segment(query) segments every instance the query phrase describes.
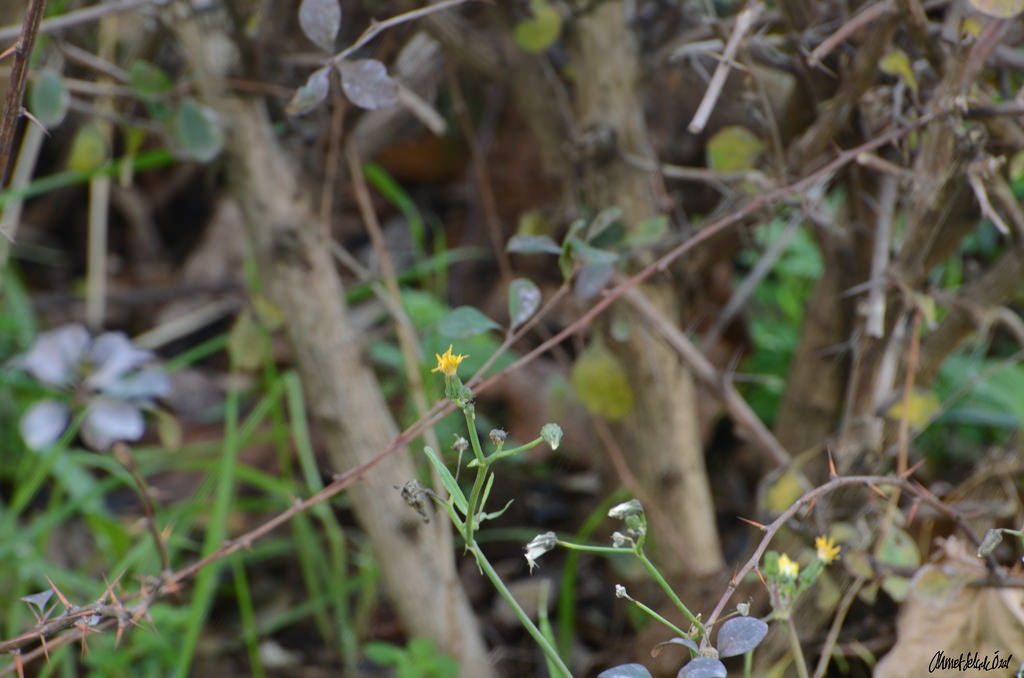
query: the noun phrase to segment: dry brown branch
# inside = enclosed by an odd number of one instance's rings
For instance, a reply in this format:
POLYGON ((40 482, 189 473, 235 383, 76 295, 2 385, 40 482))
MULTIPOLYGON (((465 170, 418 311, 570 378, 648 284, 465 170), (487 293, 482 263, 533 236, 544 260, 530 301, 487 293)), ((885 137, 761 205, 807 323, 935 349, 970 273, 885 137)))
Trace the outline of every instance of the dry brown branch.
POLYGON ((10 169, 15 130, 22 113, 22 103, 26 86, 29 63, 46 4, 46 0, 30 0, 26 10, 24 19, 17 42, 5 54, 13 54, 11 74, 2 112, 0 112, 0 188, 6 187, 8 173, 10 169))

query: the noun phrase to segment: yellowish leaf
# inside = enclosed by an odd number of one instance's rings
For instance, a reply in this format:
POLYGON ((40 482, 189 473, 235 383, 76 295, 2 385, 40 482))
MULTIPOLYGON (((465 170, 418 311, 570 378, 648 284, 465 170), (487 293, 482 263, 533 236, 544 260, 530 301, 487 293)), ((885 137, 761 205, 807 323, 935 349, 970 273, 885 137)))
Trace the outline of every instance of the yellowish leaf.
POLYGON ((623 366, 617 357, 600 342, 595 342, 578 357, 572 369, 571 382, 577 397, 591 413, 613 420, 623 419, 633 408, 634 395, 623 366))
POLYGON ((974 8, 987 15, 999 18, 1010 18, 1018 15, 1024 12, 1024 0, 970 0, 970 3, 974 8))
MULTIPOLYGON (((906 415, 912 427, 920 428, 926 425, 941 407, 941 402, 935 392, 914 390, 910 395, 907 404, 906 415)), ((904 416, 904 399, 901 398, 886 411, 886 416, 897 421, 902 420, 904 416)))
POLYGON ((904 81, 911 89, 916 99, 918 92, 918 84, 909 58, 906 53, 899 49, 894 49, 884 56, 879 63, 879 67, 883 72, 897 77, 904 81))
POLYGON ((707 143, 707 160, 709 168, 721 172, 738 172, 753 168, 757 160, 765 148, 765 143, 746 128, 741 126, 727 126, 718 131, 707 143))

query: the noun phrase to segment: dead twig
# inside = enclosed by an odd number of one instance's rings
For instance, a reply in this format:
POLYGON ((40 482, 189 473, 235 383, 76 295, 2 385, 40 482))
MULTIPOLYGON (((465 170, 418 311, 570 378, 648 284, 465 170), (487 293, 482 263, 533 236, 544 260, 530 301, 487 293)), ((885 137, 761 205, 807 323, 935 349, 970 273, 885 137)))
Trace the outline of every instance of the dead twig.
MULTIPOLYGON (((30 59, 46 5, 46 0, 30 0, 17 42, 13 47, 13 55, 11 73, 3 110, 0 114, 0 187, 6 186, 7 175, 10 168, 15 129, 22 112, 22 105, 30 59)), ((1 36, 0 40, 9 39, 1 36)))

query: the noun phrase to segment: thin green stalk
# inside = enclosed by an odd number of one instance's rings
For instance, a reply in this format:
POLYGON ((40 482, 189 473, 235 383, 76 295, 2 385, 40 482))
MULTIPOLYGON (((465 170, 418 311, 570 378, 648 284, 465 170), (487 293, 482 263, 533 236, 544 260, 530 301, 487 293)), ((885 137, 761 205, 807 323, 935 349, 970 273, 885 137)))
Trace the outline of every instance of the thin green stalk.
POLYGON ((791 649, 799 678, 809 678, 806 661, 794 625, 790 619, 783 620, 786 627, 791 649))
MULTIPOLYGON (((239 395, 237 387, 228 389, 225 404, 225 426, 222 455, 217 473, 217 485, 206 536, 203 543, 202 553, 207 554, 218 548, 225 539, 227 522, 233 497, 237 463, 237 456, 241 446, 241 438, 239 434, 239 395)), ((201 570, 197 577, 193 597, 189 622, 175 674, 179 678, 183 678, 188 675, 205 619, 212 604, 222 563, 212 563, 201 570)), ((237 375, 237 368, 232 359, 229 373, 233 384, 237 375)))
POLYGON ((690 635, 675 625, 667 619, 645 604, 630 597, 627 599, 643 611, 675 632, 680 636, 686 638, 690 635))
POLYGON ((690 621, 698 630, 698 640, 702 638, 705 634, 705 629, 703 625, 681 600, 660 572, 648 558, 641 548, 637 548, 636 554, 648 572, 657 582, 677 607, 690 621))
MULTIPOLYGON (((490 455, 485 458, 486 464, 491 464, 499 460, 516 455, 524 451, 531 449, 543 441, 543 437, 540 437, 530 442, 520 446, 506 450, 502 450, 490 455)), ((466 466, 471 468, 481 465, 478 460, 474 459, 466 466)))
POLYGON ((573 678, 571 673, 553 646, 520 606, 476 543, 471 543, 468 547, 476 559, 478 564, 498 592, 509 605, 520 622, 542 650, 547 658, 557 670, 556 675, 562 678, 573 678))
POLYGON ((470 411, 471 405, 463 409, 466 420, 472 448, 476 459, 480 465, 477 469, 477 473, 469 499, 466 520, 463 535, 467 545, 474 543, 473 535, 476 520, 477 506, 489 466, 482 451, 475 425, 475 417, 470 411))
POLYGON ((241 560, 233 557, 231 564, 240 619, 243 627, 243 638, 252 671, 253 678, 265 678, 266 674, 259 651, 259 634, 256 623, 253 602, 244 566, 241 560))

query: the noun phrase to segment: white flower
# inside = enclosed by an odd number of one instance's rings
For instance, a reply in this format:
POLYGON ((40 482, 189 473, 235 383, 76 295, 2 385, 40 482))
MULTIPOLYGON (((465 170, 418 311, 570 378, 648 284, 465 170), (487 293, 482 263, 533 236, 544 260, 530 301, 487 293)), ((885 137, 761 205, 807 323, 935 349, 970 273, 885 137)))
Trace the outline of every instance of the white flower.
POLYGON ((536 564, 536 559, 545 553, 555 548, 558 543, 557 535, 553 532, 536 535, 526 546, 526 551, 525 556, 528 562, 531 574, 536 564))
MULTIPOLYGON (((13 366, 25 370, 43 384, 59 389, 73 390, 80 406, 85 395, 85 414, 80 432, 87 445, 98 450, 105 450, 118 440, 137 440, 145 432, 141 409, 151 406, 155 398, 167 395, 172 387, 167 374, 158 368, 142 366, 155 358, 151 352, 138 347, 122 332, 109 332, 92 339, 84 326, 72 324, 39 334, 27 353, 12 360, 13 366)), ((19 428, 26 445, 32 450, 39 450, 55 442, 65 430, 71 418, 71 406, 65 401, 48 398, 36 402, 22 416, 19 428)))
POLYGON ((636 499, 632 499, 626 502, 618 504, 609 510, 608 517, 616 519, 625 519, 629 517, 642 514, 644 510, 641 503, 636 499))

